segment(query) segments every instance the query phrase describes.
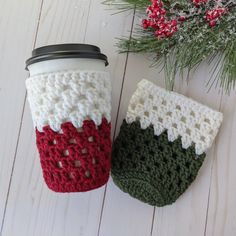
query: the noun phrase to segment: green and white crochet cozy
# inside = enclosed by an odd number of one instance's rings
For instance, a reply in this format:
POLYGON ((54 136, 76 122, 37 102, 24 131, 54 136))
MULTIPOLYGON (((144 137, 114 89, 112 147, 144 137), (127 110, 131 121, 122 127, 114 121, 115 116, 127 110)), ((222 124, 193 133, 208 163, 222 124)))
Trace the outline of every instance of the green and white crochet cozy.
POLYGON ((142 80, 138 85, 138 87, 131 99, 126 117, 121 126, 119 134, 114 143, 112 155, 112 176, 115 183, 120 189, 138 199, 151 205, 162 206, 170 204, 176 201, 178 197, 182 194, 195 179, 206 155, 205 152, 212 144, 217 134, 223 119, 222 113, 213 110, 208 107, 177 93, 173 92, 167 91, 146 80, 142 80))

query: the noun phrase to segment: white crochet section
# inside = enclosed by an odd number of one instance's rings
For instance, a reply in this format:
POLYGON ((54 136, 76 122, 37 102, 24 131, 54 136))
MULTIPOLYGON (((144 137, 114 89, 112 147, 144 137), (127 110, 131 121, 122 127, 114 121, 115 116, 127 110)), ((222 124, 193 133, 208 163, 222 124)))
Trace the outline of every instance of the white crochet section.
POLYGON ((211 145, 214 139, 217 134, 223 118, 222 113, 213 110, 180 94, 173 92, 167 91, 146 80, 142 80, 138 85, 137 89, 133 95, 130 102, 126 118, 127 123, 131 123, 139 119, 142 129, 146 129, 148 126, 153 125, 155 135, 159 136, 163 132, 167 129, 168 135, 168 140, 172 142, 181 136, 182 146, 185 150, 193 144, 195 145, 195 150, 197 155, 204 153, 211 145))
POLYGON ((111 117, 111 85, 109 73, 100 71, 61 71, 63 72, 49 73, 31 77, 26 80, 26 86, 28 94, 28 100, 30 105, 34 126, 41 132, 44 126, 48 125, 55 131, 61 131, 61 124, 65 122, 72 122, 75 127, 78 128, 82 127, 84 120, 90 119, 94 121, 96 125, 100 125, 103 117, 105 117, 110 123, 111 117))

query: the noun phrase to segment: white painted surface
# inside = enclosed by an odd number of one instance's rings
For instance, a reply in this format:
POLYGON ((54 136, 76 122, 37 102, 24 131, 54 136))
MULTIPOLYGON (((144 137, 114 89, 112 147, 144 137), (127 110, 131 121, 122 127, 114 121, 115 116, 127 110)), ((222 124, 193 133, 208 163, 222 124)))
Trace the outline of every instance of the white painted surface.
POLYGON ((83 236, 181 236, 236 236, 236 187, 235 183, 236 175, 235 143, 236 137, 236 96, 235 92, 228 96, 220 96, 217 90, 212 89, 210 93, 205 92, 204 86, 209 77, 209 68, 204 64, 192 75, 188 86, 181 81, 177 82, 175 90, 224 113, 224 121, 219 134, 212 148, 208 153, 207 158, 196 180, 175 204, 162 208, 154 208, 130 197, 119 190, 110 179, 108 185, 97 190, 81 194, 57 194, 50 191, 43 182, 37 151, 35 145, 35 137, 28 105, 25 101, 25 88, 24 81, 27 75, 24 69, 24 62, 34 47, 55 43, 88 43, 98 45, 109 58, 113 89, 112 134, 117 135, 119 131, 119 127, 125 115, 129 100, 136 87, 137 82, 144 78, 148 79, 163 87, 163 74, 159 73, 159 69, 149 68, 149 62, 145 56, 139 55, 119 55, 115 46, 115 38, 124 35, 129 36, 132 26, 133 12, 110 16, 111 12, 105 9, 100 0, 24 0, 20 1, 11 0, 1 1, 0 14, 0 46, 1 50, 0 59, 0 106, 1 110, 0 123, 0 223, 1 227, 0 236, 83 236))

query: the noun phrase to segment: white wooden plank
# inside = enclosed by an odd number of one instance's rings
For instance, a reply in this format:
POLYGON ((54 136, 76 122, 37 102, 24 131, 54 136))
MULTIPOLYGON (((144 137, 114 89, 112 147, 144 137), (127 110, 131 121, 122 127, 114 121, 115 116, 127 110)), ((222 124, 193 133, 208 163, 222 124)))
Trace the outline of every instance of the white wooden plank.
MULTIPOLYGON (((198 178, 189 189, 176 203, 168 207, 156 209, 152 235, 172 235, 178 232, 178 235, 189 235, 189 233, 196 235, 204 235, 205 223, 207 209, 211 170, 211 162, 214 151, 214 147, 208 154, 205 162, 199 173, 198 178), (183 221, 183 224, 178 223, 183 221)), ((113 232, 117 232, 118 236, 122 232, 123 235, 147 235, 151 232, 150 221, 152 217, 153 211, 148 205, 144 205, 139 214, 132 210, 137 207, 136 199, 132 202, 126 193, 127 200, 122 198, 114 192, 114 184, 109 184, 107 191, 100 235, 109 235, 113 232), (124 201, 128 201, 129 208, 128 213, 124 215, 119 213, 121 209, 121 203, 124 204, 124 201), (135 231, 132 231, 133 225, 135 225, 135 231), (109 217, 113 211, 113 218, 109 217), (114 222, 119 222, 117 227, 114 222), (132 223, 128 220, 132 218, 132 223), (122 229, 118 226, 122 225, 122 229)), ((119 127, 125 115, 129 100, 136 87, 137 82, 144 78, 149 79, 159 85, 163 86, 163 73, 158 73, 160 69, 152 69, 148 68, 149 63, 142 55, 133 55, 129 57, 120 109, 117 125, 117 131, 119 131, 119 127)), ((180 82, 177 83, 176 90, 198 101, 217 109, 219 106, 220 97, 215 89, 206 94, 205 84, 209 78, 207 67, 203 65, 200 71, 196 72, 193 79, 189 82, 189 86, 180 82)))
POLYGON ((88 19, 91 0, 71 0, 70 2, 66 1, 54 1, 44 0, 42 12, 40 20, 39 29, 36 42, 36 47, 52 44, 67 43, 79 43, 84 42, 87 28, 87 23, 88 19))
MULTIPOLYGON (((30 116, 29 108, 27 102, 22 125, 22 129, 16 161, 15 167, 3 233, 3 235, 15 235, 20 231, 22 235, 55 235, 59 236, 64 235, 97 235, 104 193, 104 187, 97 190, 81 194, 57 194, 49 191, 43 181, 38 156, 35 145, 35 137, 30 116), (24 178, 24 182, 20 183, 18 182, 24 178)), ((115 47, 110 41, 115 37, 127 31, 131 23, 128 17, 121 15, 115 22, 117 25, 116 30, 111 29, 112 21, 108 24, 105 22, 111 12, 104 11, 104 6, 100 5, 97 1, 68 1, 44 1, 36 46, 54 43, 75 42, 80 42, 93 43, 102 46, 106 43, 106 49, 105 53, 108 55, 112 70, 112 77, 116 82, 116 92, 113 101, 119 94, 121 83, 118 82, 122 77, 125 62, 122 56, 114 55, 115 47), (94 28, 94 24, 87 24, 90 13, 98 27, 94 28), (107 29, 112 31, 108 33, 107 29)), ((113 113, 117 111, 113 109, 113 113)), ((113 118, 117 115, 113 114, 113 118)))
MULTIPOLYGON (((215 145, 209 152, 206 160, 196 180, 182 197, 173 205, 155 210, 155 218, 152 226, 153 208, 134 199, 123 193, 110 180, 106 195, 99 235, 122 235, 126 236, 139 235, 149 235, 152 229, 152 235, 158 236, 177 235, 197 235, 232 236, 236 234, 235 213, 235 196, 236 190, 234 182, 235 177, 234 170, 235 162, 234 158, 235 120, 235 93, 229 97, 225 96, 222 103, 222 110, 225 116, 223 125, 215 145), (213 164, 212 183, 210 187, 212 163, 213 164), (206 217, 207 219, 206 232, 205 232, 206 217)), ((22 129, 6 214, 3 236, 26 235, 96 235, 98 230, 104 192, 104 188, 83 194, 56 194, 49 191, 43 182, 37 152, 35 146, 35 139, 29 109, 27 104, 22 125, 22 129)), ((3 213, 17 139, 17 135, 20 125, 25 90, 23 81, 27 74, 23 71, 25 58, 29 55, 33 44, 33 37, 35 33, 40 4, 24 0, 19 3, 13 0, 1 2, 0 17, 0 30, 5 33, 0 37, 1 58, 0 69, 2 76, 0 82, 0 105, 2 109, 0 127, 4 136, 0 137, 0 148, 1 152, 0 167, 0 217, 3 213)), ((124 65, 125 61, 125 55, 117 56, 114 44, 114 37, 124 35, 130 24, 130 18, 123 15, 109 16, 110 12, 104 12, 100 2, 95 0, 89 1, 76 0, 68 2, 62 1, 46 1, 44 6, 38 35, 37 46, 52 43, 75 42, 84 42, 98 44, 109 57, 111 64, 110 69, 112 73, 113 85, 113 108, 112 119, 114 124, 118 105, 124 65)), ((136 87, 137 82, 144 77, 149 78, 162 86, 163 74, 158 74, 157 70, 148 68, 149 62, 140 55, 130 55, 125 80, 117 126, 117 135, 121 122, 125 115, 129 100, 136 87)), ((218 109, 220 96, 214 90, 207 94, 203 89, 208 76, 206 67, 202 67, 195 74, 188 87, 184 84, 177 83, 176 90, 212 107, 218 109)))
POLYGON ((236 173, 235 169, 236 163, 235 155, 236 125, 236 109, 235 105, 236 99, 236 93, 235 91, 229 96, 224 96, 221 109, 224 115, 224 121, 222 126, 221 131, 217 140, 215 156, 213 169, 211 189, 210 192, 210 201, 208 213, 206 235, 211 236, 234 236, 236 233, 236 208, 235 204, 236 194, 236 184, 235 186, 236 173))
MULTIPOLYGON (((133 235, 137 236, 150 235, 151 231, 154 207, 150 206, 139 201, 131 197, 127 194, 118 189, 111 180, 108 185, 107 189, 99 235, 103 236, 107 236, 111 235, 116 236, 133 236, 133 235)), ((141 55, 129 54, 129 58, 127 66, 121 100, 120 105, 119 115, 118 117, 116 135, 118 134, 120 125, 125 117, 129 101, 132 95, 136 88, 137 83, 143 78, 148 78, 153 81, 156 81, 159 85, 163 85, 163 81, 158 79, 163 76, 163 73, 159 74, 157 70, 153 68, 149 68, 150 62, 145 57, 141 55)))
POLYGON ((26 75, 24 68, 24 62, 26 57, 33 47, 35 33, 37 24, 37 20, 40 10, 40 6, 41 0, 37 0, 33 2, 29 0, 23 0, 21 1, 13 0, 7 1, 0 1, 0 30, 1 34, 0 41, 0 70, 1 74, 0 81, 0 105, 1 109, 0 122, 0 128, 1 132, 0 141, 0 192, 0 229, 2 223, 10 179, 15 155, 15 151, 17 144, 18 134, 20 127, 21 117, 25 93, 24 79, 26 75))
MULTIPOLYGON (((208 204, 208 200, 213 158, 215 154, 215 147, 214 143, 212 147, 208 152, 205 160, 200 170, 196 179, 183 195, 172 205, 161 208, 156 208, 153 231, 153 235, 158 236, 169 236, 174 234, 183 236, 194 235, 192 236, 204 235, 208 204)), ((218 90, 212 89, 208 94, 205 86, 210 76, 210 69, 206 64, 202 64, 195 72, 190 75, 190 81, 187 85, 179 80, 175 89, 179 92, 215 109, 219 109, 221 96, 218 94, 218 90)))
POLYGON ((117 112, 121 90, 122 82, 126 60, 126 54, 119 54, 116 46, 115 45, 117 42, 117 38, 122 35, 128 37, 130 33, 131 25, 133 16, 132 12, 125 12, 121 14, 116 15, 115 17, 110 17, 113 11, 109 10, 109 7, 101 4, 103 0, 98 1, 94 0, 91 3, 89 16, 88 17, 88 22, 85 40, 87 44, 88 43, 98 45, 102 49, 103 53, 107 55, 109 61, 109 65, 108 69, 111 75, 112 85, 112 135, 114 132, 117 112))
POLYGON ((109 235, 116 236, 143 236, 150 235, 151 231, 152 220, 153 214, 153 207, 145 204, 135 199, 130 197, 129 195, 124 193, 119 189, 114 184, 111 179, 107 188, 105 202, 99 234, 101 236, 111 236, 109 235))

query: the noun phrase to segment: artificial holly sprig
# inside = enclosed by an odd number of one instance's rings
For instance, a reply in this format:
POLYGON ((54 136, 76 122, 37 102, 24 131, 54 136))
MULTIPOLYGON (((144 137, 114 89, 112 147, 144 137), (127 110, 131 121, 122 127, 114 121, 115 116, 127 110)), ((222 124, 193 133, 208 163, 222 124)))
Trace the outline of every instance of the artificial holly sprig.
POLYGON ((173 88, 176 74, 179 72, 183 75, 186 69, 190 71, 206 59, 213 67, 211 79, 207 85, 212 86, 213 84, 220 85, 225 91, 229 91, 235 86, 236 74, 236 27, 236 18, 235 1, 205 0, 181 0, 177 1, 157 0, 126 0, 119 2, 115 1, 105 1, 111 5, 115 2, 116 6, 126 4, 131 9, 135 8, 141 12, 143 16, 142 23, 135 29, 131 39, 123 38, 118 42, 118 46, 121 52, 153 53, 153 65, 160 64, 164 64, 166 84, 169 89, 173 88))

